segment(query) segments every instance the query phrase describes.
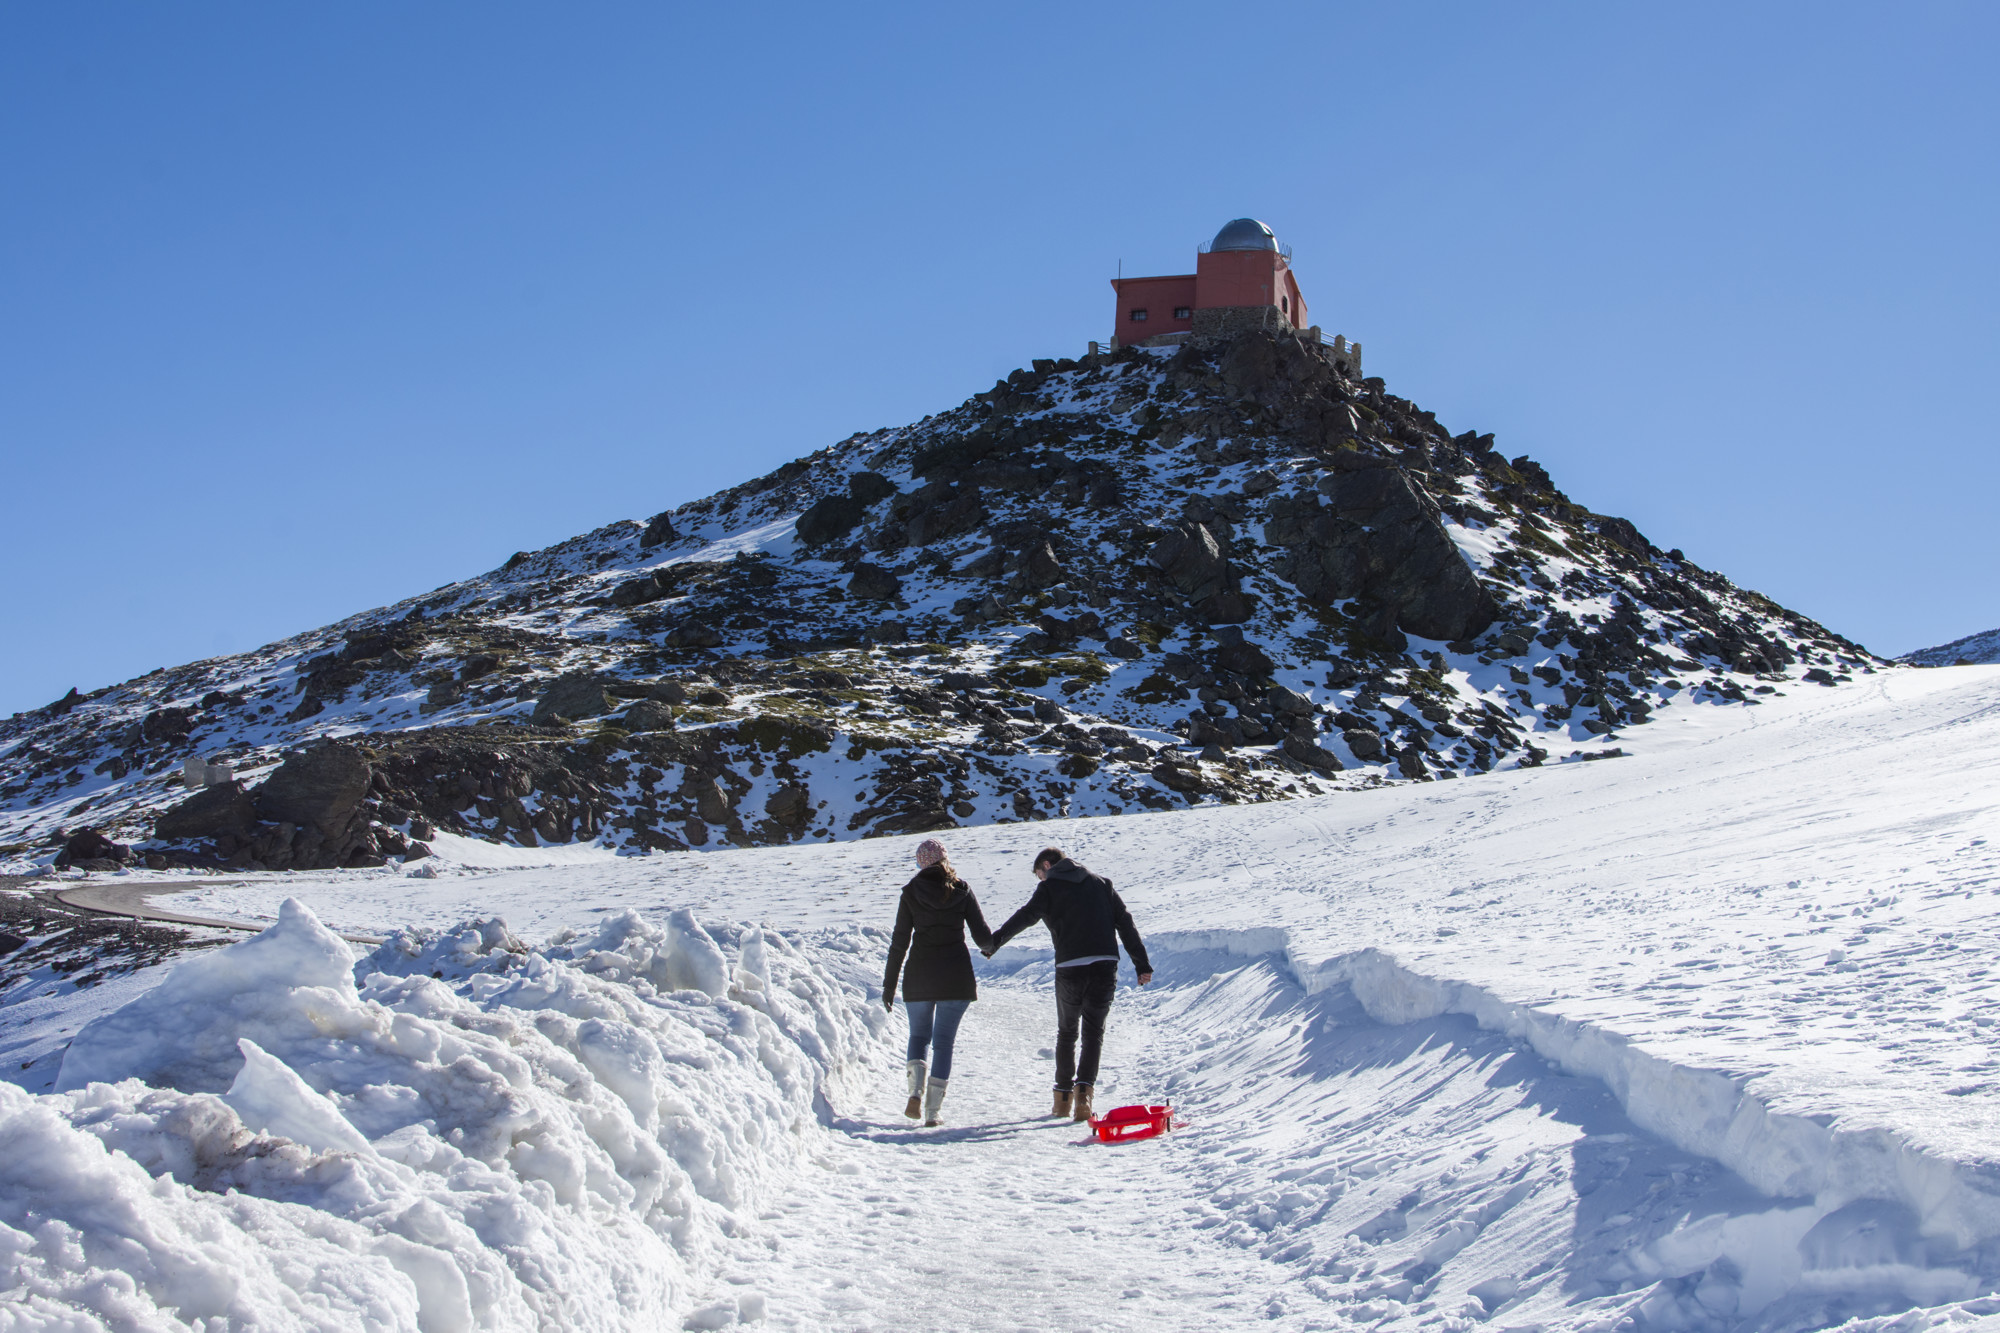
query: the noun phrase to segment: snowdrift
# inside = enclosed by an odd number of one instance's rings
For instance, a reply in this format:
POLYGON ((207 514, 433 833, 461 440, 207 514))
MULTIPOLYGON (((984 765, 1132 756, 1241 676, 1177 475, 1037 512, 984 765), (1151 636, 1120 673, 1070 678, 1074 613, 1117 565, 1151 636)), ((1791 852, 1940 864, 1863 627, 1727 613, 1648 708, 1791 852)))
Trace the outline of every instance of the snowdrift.
MULTIPOLYGON (((1333 1255, 1307 1271, 1363 1281, 1343 1294, 1390 1318, 1418 1299, 1471 1298, 1465 1313, 1483 1322, 1503 1307, 1575 1328, 1598 1327, 1592 1316, 1633 1314, 1646 1330, 1698 1327, 1825 1328, 1855 1315, 1966 1302, 2000 1285, 2000 1214, 1988 1163, 1942 1158, 1885 1129, 1850 1130, 1823 1118, 1775 1113, 1737 1078, 1656 1058, 1614 1031, 1506 1000, 1476 985, 1419 974, 1374 948, 1308 965, 1292 954, 1281 930, 1162 932, 1152 942, 1165 970, 1224 977, 1201 997, 1195 1023, 1232 1033, 1232 1041, 1168 1083, 1212 1107, 1281 1059, 1291 1062, 1284 1115, 1303 1118, 1376 1070, 1469 1069, 1506 1047, 1533 1052, 1555 1072, 1592 1083, 1625 1113, 1619 1125, 1576 1140, 1572 1185, 1540 1164, 1514 1171, 1507 1156, 1484 1163, 1493 1145, 1532 1141, 1531 1132, 1495 1133, 1493 1119, 1466 1119, 1457 1102, 1469 1092, 1440 1096, 1436 1085, 1395 1107, 1396 1133, 1420 1144, 1377 1162, 1361 1179, 1396 1167, 1403 1202, 1375 1217, 1354 1217, 1335 1206, 1370 1158, 1366 1135, 1342 1126, 1343 1156, 1314 1170, 1274 1169, 1276 1179, 1326 1183, 1331 1189, 1276 1192, 1300 1223, 1271 1211, 1270 1189, 1237 1191, 1229 1209, 1296 1261, 1315 1248, 1333 1255), (1650 1138, 1660 1187, 1612 1194, 1566 1219, 1576 1231, 1567 1243, 1518 1254, 1519 1237, 1478 1259, 1493 1271, 1450 1264, 1499 1218, 1531 1195, 1575 1207, 1646 1152, 1650 1138), (1421 1140, 1447 1134, 1484 1139, 1483 1192, 1466 1188, 1465 1169, 1432 1173, 1454 1187, 1449 1205, 1411 1163, 1436 1153, 1421 1140), (1427 1122, 1456 1110, 1461 1124, 1427 1130, 1427 1122), (1503 1039, 1486 1046, 1452 1020, 1503 1039), (1592 1160, 1614 1156, 1621 1164, 1607 1175, 1592 1160), (1401 1044, 1397 1059, 1380 1059, 1384 1042, 1401 1044), (1675 1151, 1708 1160, 1667 1165, 1675 1151)), ((1561 1106, 1554 1118, 1585 1125, 1594 1116, 1561 1106)), ((1542 1103, 1589 1101, 1592 1094, 1568 1094, 1542 1103)))
POLYGON ((710 1290, 713 1250, 788 1172, 842 1073, 884 1021, 849 973, 859 937, 825 939, 808 951, 772 932, 727 930, 719 941, 684 911, 658 925, 630 912, 532 951, 492 920, 443 934, 400 934, 361 960, 295 899, 262 935, 180 964, 158 987, 81 1031, 65 1056, 56 1094, 36 1097, 0 1084, 0 1279, 26 1326, 95 1327, 419 1328, 425 1330, 655 1327, 673 1311, 713 1326, 760 1313, 762 1295, 746 1290, 717 1302, 710 1290))

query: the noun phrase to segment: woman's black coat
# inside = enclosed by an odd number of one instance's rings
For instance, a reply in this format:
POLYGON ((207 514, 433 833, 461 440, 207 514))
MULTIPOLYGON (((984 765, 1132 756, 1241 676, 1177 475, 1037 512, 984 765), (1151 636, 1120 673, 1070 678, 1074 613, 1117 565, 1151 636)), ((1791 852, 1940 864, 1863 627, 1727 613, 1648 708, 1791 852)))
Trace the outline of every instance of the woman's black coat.
POLYGON ((939 866, 925 868, 903 888, 886 967, 883 994, 893 1000, 899 972, 903 973, 903 998, 907 1001, 976 1000, 976 984, 963 933, 968 929, 983 950, 993 938, 974 896, 962 881, 949 881, 939 866))

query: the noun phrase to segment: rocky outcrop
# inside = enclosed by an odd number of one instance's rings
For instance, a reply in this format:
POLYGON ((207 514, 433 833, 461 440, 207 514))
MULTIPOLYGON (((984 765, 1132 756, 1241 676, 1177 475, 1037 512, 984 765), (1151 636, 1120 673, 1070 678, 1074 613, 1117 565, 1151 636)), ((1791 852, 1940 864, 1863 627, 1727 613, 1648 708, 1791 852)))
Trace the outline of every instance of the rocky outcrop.
POLYGON ((370 765, 358 746, 340 741, 323 741, 291 754, 254 793, 256 810, 260 818, 271 823, 287 823, 316 829, 324 839, 342 835, 369 789, 372 775, 370 765))
POLYGON ((670 513, 663 513, 653 517, 647 525, 641 535, 640 543, 641 549, 648 549, 678 539, 679 533, 672 523, 670 513))
POLYGON ((559 677, 540 697, 532 716, 537 725, 547 725, 601 716, 613 710, 613 703, 605 682, 587 673, 570 673, 559 677))
POLYGON ((847 493, 825 496, 805 510, 796 522, 795 529, 799 541, 808 548, 818 548, 837 542, 844 538, 860 523, 866 512, 866 507, 847 493))
POLYGON ((859 505, 866 507, 897 494, 897 485, 881 474, 871 471, 861 471, 850 476, 847 484, 850 497, 859 505))
POLYGON ((1251 605, 1241 592, 1239 577, 1228 559, 1223 543, 1207 524, 1190 519, 1173 527, 1148 550, 1146 559, 1190 606, 1198 621, 1211 624, 1238 624, 1249 618, 1251 605))
POLYGON ((628 709, 620 721, 627 730, 638 732, 671 731, 675 724, 674 714, 666 704, 647 698, 628 709))
POLYGON ((54 862, 57 868, 72 868, 96 871, 113 871, 125 868, 134 859, 130 848, 113 840, 95 828, 85 828, 68 836, 54 862))
POLYGON ((161 814, 154 824, 154 836, 165 841, 183 841, 213 838, 223 834, 238 834, 251 830, 259 820, 257 805, 241 780, 211 785, 161 814))
POLYGON ((1386 638, 1392 628, 1435 640, 1470 640, 1495 620, 1498 609, 1443 528, 1438 507, 1404 469, 1388 465, 1332 473, 1319 483, 1319 492, 1273 501, 1264 540, 1285 550, 1286 559, 1278 570, 1309 600, 1322 606, 1357 598, 1374 608, 1376 638, 1386 638))
POLYGON ((851 596, 867 600, 890 601, 896 599, 902 588, 902 580, 889 570, 866 562, 856 564, 847 588, 851 596))

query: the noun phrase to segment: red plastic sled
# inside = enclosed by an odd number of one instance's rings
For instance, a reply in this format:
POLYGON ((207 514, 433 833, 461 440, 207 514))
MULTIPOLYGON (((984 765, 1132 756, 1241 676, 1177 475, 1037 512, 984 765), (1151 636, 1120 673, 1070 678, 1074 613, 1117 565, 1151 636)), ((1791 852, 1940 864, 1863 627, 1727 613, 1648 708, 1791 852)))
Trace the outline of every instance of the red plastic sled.
POLYGON ((1101 1143, 1113 1143, 1152 1138, 1172 1129, 1172 1109, 1170 1105, 1130 1105, 1113 1109, 1100 1116, 1090 1118, 1090 1123, 1101 1143))

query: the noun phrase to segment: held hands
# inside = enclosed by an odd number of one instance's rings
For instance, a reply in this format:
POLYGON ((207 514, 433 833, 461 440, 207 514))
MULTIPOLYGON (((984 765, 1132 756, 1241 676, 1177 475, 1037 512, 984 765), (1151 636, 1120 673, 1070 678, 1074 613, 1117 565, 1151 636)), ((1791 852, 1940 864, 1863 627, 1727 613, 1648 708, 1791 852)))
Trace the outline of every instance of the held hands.
POLYGON ((1149 984, 1154 975, 1151 971, 1143 972, 1137 974, 1137 982, 1139 986, 1143 987, 1149 984))

